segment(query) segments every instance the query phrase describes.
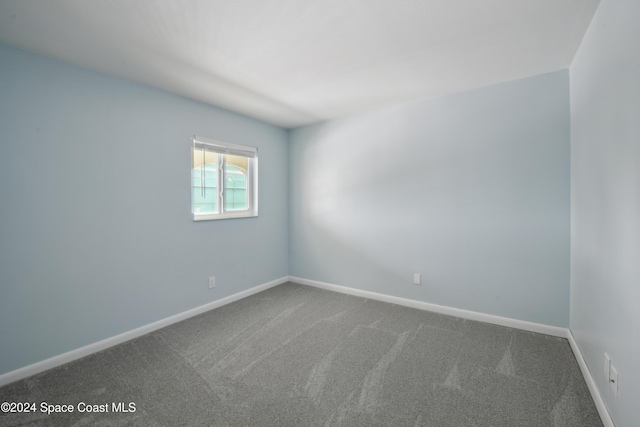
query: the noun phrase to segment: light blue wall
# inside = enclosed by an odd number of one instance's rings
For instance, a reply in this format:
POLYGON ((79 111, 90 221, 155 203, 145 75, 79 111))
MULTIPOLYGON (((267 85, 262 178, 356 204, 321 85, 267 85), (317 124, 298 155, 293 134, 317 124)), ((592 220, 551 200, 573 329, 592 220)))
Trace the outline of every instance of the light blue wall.
POLYGON ((640 1, 602 0, 570 69, 571 85, 572 252, 571 261, 571 329, 616 425, 620 427, 640 426, 640 278, 640 24, 640 1), (614 397, 604 376, 603 368, 604 352, 608 352, 619 373, 619 397, 614 397))
POLYGON ((569 156, 569 83, 567 70, 449 96, 397 106, 353 117, 295 129, 290 133, 290 273, 294 276, 453 307, 563 327, 568 326, 569 316, 570 163, 569 156), (422 274, 422 286, 412 285, 414 271, 422 274))
POLYGON ((0 45, 0 374, 54 356, 287 275, 288 271, 287 132, 281 128, 139 85, 119 80, 0 45), (190 137, 194 134, 259 147, 260 217, 193 223, 190 211, 190 137), (209 291, 206 277, 216 275, 218 288, 209 291))

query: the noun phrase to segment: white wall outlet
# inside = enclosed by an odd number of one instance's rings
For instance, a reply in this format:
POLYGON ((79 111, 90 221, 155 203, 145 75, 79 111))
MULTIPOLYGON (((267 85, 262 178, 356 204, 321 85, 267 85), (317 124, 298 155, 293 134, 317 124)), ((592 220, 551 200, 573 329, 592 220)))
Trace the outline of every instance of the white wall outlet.
POLYGON ((607 380, 609 379, 610 370, 611 362, 610 357, 605 351, 604 356, 604 375, 607 380))
POLYGON ((421 274, 419 273, 414 273, 414 284, 416 285, 420 285, 421 283, 421 274))
POLYGON ((609 383, 615 397, 616 396, 617 398, 618 392, 618 373, 617 369, 613 366, 610 367, 609 376, 609 383))
POLYGON ((212 276, 210 277, 209 278, 209 283, 208 281, 209 287, 210 289, 215 287, 215 278, 216 277, 212 276))

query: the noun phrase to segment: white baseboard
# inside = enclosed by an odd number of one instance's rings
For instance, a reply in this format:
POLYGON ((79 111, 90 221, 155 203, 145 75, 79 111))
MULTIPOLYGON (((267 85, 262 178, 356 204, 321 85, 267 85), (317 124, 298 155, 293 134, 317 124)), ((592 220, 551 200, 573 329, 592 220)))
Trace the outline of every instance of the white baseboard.
POLYGON ((387 295, 328 283, 290 276, 288 281, 342 293, 396 304, 418 309, 494 324, 568 339, 569 342, 603 423, 605 427, 615 427, 603 400, 593 379, 570 329, 552 326, 487 314, 460 309, 387 295))
POLYGON ((254 287, 249 289, 143 326, 97 342, 7 373, 0 375, 0 387, 98 352, 173 324, 225 305, 289 281, 328 290, 414 308, 524 330, 560 337, 567 338, 578 363, 594 402, 605 427, 615 427, 604 402, 570 329, 562 328, 460 309, 372 292, 333 284, 291 276, 287 276, 254 287))
POLYGON ((271 281, 189 310, 120 334, 44 360, 4 374, 0 375, 0 387, 73 361, 92 354, 141 336, 178 322, 228 304, 286 282, 290 279, 287 276, 271 281))
POLYGON ((297 283, 342 293, 419 309, 463 318, 488 323, 554 336, 565 338, 567 337, 567 329, 563 328, 514 319, 488 314, 476 312, 419 301, 403 298, 337 285, 296 277, 289 276, 289 280, 293 282, 297 283))
POLYGON ((612 419, 600 394, 600 392, 596 384, 575 340, 572 332, 568 329, 567 334, 567 338, 580 368, 583 376, 593 399, 597 410, 602 420, 605 427, 615 427, 612 419))

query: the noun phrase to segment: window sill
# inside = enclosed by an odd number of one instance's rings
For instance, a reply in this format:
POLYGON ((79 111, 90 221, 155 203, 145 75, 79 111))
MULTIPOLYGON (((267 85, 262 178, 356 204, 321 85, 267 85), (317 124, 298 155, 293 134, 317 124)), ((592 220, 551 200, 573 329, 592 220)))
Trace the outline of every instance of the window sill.
POLYGON ((243 212, 229 212, 222 214, 192 214, 193 221, 199 221, 220 220, 224 219, 245 218, 250 218, 258 216, 257 212, 249 212, 245 211, 243 212))

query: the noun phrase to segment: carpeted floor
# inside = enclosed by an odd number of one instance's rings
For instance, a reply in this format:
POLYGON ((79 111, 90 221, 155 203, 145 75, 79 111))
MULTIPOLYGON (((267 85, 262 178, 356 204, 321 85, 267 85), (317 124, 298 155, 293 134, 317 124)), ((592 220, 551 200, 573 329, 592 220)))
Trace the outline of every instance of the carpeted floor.
POLYGON ((403 307, 299 285, 287 283, 72 363, 0 388, 0 402, 35 402, 36 413, 0 414, 0 425, 142 425, 279 426, 509 426, 603 426, 567 340, 403 307), (73 404, 74 413, 41 413, 43 401, 48 405, 73 404), (118 407, 130 409, 129 402, 134 404, 135 412, 114 412, 118 407), (109 412, 86 412, 83 404, 100 405, 88 408, 109 412))

